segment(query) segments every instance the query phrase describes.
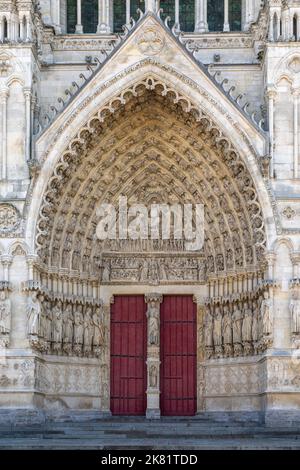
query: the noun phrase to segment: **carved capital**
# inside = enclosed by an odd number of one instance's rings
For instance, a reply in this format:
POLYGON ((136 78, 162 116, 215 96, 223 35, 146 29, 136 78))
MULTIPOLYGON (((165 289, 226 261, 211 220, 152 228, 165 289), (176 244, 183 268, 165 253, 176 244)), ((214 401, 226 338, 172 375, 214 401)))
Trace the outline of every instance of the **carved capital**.
POLYGON ((162 303, 163 297, 163 295, 158 293, 150 293, 145 295, 145 301, 148 305, 151 302, 155 302, 159 304, 162 303))
POLYGON ((277 91, 275 87, 269 87, 268 89, 267 87, 266 94, 269 100, 275 100, 277 96, 277 91))

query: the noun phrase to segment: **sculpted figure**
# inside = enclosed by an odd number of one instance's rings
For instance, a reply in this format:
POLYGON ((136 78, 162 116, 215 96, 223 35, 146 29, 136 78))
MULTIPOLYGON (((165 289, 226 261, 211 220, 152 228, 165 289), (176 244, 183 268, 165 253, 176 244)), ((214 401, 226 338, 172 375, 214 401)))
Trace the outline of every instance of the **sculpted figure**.
POLYGON ((48 354, 51 350, 52 332, 52 314, 51 303, 50 301, 46 299, 43 303, 42 307, 43 327, 44 349, 48 354))
POLYGON ((28 296, 27 309, 28 334, 31 335, 38 336, 40 324, 41 306, 37 296, 37 292, 33 292, 28 296))
POLYGON ((224 345, 224 349, 225 355, 226 357, 230 357, 232 352, 232 322, 231 313, 229 308, 226 304, 224 307, 224 313, 223 317, 222 326, 224 345))
POLYGON ((218 358, 222 355, 222 315, 221 310, 219 306, 217 306, 215 310, 214 321, 213 337, 215 349, 215 353, 218 358))
POLYGON ((101 347, 105 342, 104 316, 102 310, 99 306, 94 312, 92 317, 93 331, 93 337, 92 342, 94 350, 95 352, 95 349, 101 347))
POLYGON ((83 341, 83 320, 82 307, 83 306, 79 305, 75 307, 74 320, 74 350, 77 355, 80 355, 82 347, 83 341))
POLYGON ((244 311, 242 327, 242 336, 243 342, 248 341, 246 342, 251 342, 252 340, 252 310, 251 310, 248 302, 245 302, 244 307, 244 311))
POLYGON ((39 294, 38 297, 38 299, 40 303, 41 308, 40 321, 39 335, 41 338, 45 338, 46 330, 46 320, 45 307, 44 296, 43 296, 39 294))
POLYGON ((246 301, 244 305, 242 328, 242 336, 244 351, 244 355, 247 355, 251 354, 252 350, 252 311, 248 302, 246 301))
POLYGON ((241 354, 242 350, 242 323, 243 317, 241 309, 241 303, 236 302, 234 306, 234 309, 232 317, 233 325, 233 337, 234 351, 234 355, 237 356, 241 354))
POLYGON ((153 259, 150 260, 148 275, 149 276, 149 280, 153 283, 158 283, 159 281, 159 271, 157 261, 153 259))
POLYGON ((63 305, 61 300, 58 300, 55 304, 54 308, 53 309, 53 330, 52 334, 53 346, 53 350, 57 353, 61 352, 62 340, 62 309, 63 305))
POLYGON ((68 354, 70 354, 72 349, 73 333, 73 319, 72 304, 67 304, 66 308, 63 315, 63 347, 64 351, 68 354))
POLYGON ((11 302, 9 298, 7 297, 7 293, 4 291, 0 291, 0 334, 7 334, 10 332, 11 312, 11 302))
POLYGON ((298 294, 294 291, 292 295, 292 298, 290 304, 291 321, 292 325, 292 333, 296 335, 300 334, 300 300, 298 294))
POLYGON ((273 327, 272 306, 272 300, 270 299, 268 291, 266 291, 265 290, 263 299, 261 305, 261 309, 262 329, 263 335, 271 335, 273 331, 273 327))
POLYGON ((147 312, 148 324, 148 344, 151 345, 158 345, 159 343, 159 306, 158 306, 156 301, 152 300, 149 304, 147 312))
POLYGON ((92 308, 88 306, 84 317, 84 354, 87 356, 91 353, 92 339, 93 324, 92 323, 92 308))
POLYGON ((46 300, 45 305, 44 311, 45 315, 45 340, 49 342, 52 340, 52 315, 51 302, 46 300))
POLYGON ((209 358, 212 356, 213 350, 213 318, 211 312, 211 307, 208 305, 206 308, 205 319, 205 323, 204 321, 205 327, 205 344, 207 357, 209 358))
POLYGON ((260 314, 257 301, 253 301, 253 312, 252 331, 252 336, 254 352, 257 353, 258 351, 258 345, 260 337, 259 324, 259 316, 260 314))
POLYGON ((102 281, 105 282, 109 282, 110 280, 110 263, 107 259, 104 263, 102 275, 102 281))
POLYGON ((153 363, 150 367, 149 376, 150 387, 155 388, 157 388, 158 382, 157 372, 157 368, 153 363))

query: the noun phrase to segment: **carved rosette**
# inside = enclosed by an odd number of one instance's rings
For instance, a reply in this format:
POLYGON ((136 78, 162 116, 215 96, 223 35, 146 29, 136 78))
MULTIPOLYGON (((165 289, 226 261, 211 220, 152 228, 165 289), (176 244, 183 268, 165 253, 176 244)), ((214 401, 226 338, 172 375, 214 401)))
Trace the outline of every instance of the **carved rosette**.
POLYGON ((0 236, 5 237, 10 236, 14 236, 20 234, 21 222, 21 217, 19 212, 17 208, 11 204, 5 203, 0 204, 0 236))
POLYGON ((160 305, 163 299, 162 294, 152 293, 145 295, 145 301, 148 307, 146 312, 147 318, 147 407, 146 416, 151 419, 160 417, 160 407, 159 403, 160 395, 160 385, 159 381, 160 373, 160 305))
POLYGON ((139 49, 141 53, 147 56, 152 56, 157 55, 163 50, 165 43, 164 37, 163 37, 155 26, 150 26, 144 29, 143 29, 137 39, 138 50, 139 49))

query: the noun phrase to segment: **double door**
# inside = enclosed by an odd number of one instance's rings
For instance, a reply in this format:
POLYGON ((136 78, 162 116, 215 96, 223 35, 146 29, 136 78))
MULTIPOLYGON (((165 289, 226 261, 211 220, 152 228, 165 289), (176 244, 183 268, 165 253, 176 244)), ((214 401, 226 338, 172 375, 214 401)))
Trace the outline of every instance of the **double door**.
MULTIPOLYGON (((196 308, 192 296, 182 295, 163 296, 160 308, 160 411, 163 416, 187 416, 194 415, 196 410, 196 308)), ((111 313, 111 412, 115 415, 145 415, 147 406, 147 306, 143 295, 124 295, 115 297, 111 313)))

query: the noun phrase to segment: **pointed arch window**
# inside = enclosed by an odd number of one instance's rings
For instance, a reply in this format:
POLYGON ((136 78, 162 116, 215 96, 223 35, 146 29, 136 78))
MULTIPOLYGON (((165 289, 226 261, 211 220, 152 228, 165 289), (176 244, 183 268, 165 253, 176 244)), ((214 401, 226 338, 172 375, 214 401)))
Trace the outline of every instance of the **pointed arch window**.
POLYGON ((208 25, 209 31, 223 31, 224 23, 224 0, 208 0, 207 5, 207 11, 208 25))
POLYGON ((193 32, 195 28, 195 0, 183 0, 185 1, 180 1, 179 8, 179 13, 180 29, 185 32, 193 32))
POLYGON ((138 8, 139 9, 143 12, 145 11, 145 0, 131 0, 130 3, 130 15, 137 21, 139 17, 139 15, 137 12, 138 8))
POLYGON ((160 8, 164 10, 161 16, 164 21, 168 15, 171 19, 170 24, 172 25, 179 21, 181 31, 190 32, 194 31, 195 27, 195 0, 180 0, 177 2, 174 0, 160 0, 160 8))
POLYGON ((242 13, 242 4, 241 0, 229 0, 229 19, 230 31, 241 31, 242 13))
POLYGON ((96 33, 97 29, 98 21, 98 0, 83 0, 81 5, 82 11, 82 20, 83 32, 86 33, 96 33))
POLYGON ((207 0, 207 18, 209 31, 234 31, 241 31, 242 23, 242 0, 207 0), (228 20, 229 24, 226 24, 228 20))
POLYGON ((293 35, 295 38, 296 41, 298 38, 298 18, 296 14, 293 17, 293 35))
POLYGON ((70 33, 80 32, 87 33, 96 33, 97 29, 98 21, 98 0, 67 0, 67 32, 70 33))
POLYGON ((122 26, 126 24, 126 1, 124 0, 114 0, 113 3, 113 23, 114 29, 113 27, 114 32, 122 32, 122 26))
POLYGON ((68 0, 67 3, 67 33, 75 33, 77 20, 77 0, 68 0))

